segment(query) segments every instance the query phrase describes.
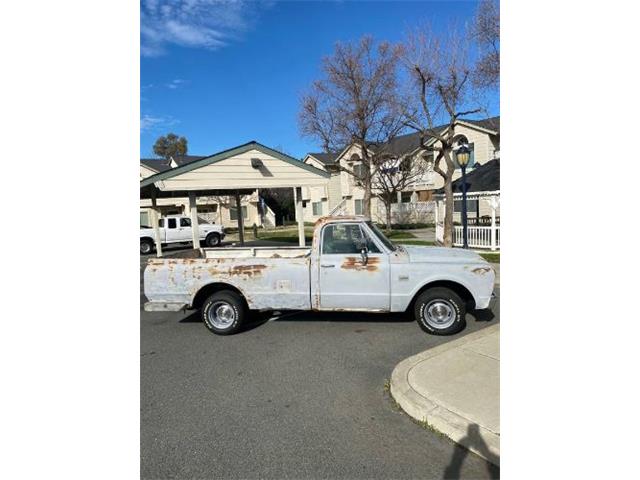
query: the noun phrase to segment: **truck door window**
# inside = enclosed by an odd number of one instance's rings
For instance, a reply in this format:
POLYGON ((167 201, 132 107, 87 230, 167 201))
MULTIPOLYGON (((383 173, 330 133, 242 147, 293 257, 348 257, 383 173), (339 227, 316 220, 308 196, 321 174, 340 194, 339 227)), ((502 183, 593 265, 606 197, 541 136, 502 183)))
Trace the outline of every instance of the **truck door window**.
POLYGON ((326 254, 359 254, 365 238, 370 253, 380 253, 380 251, 370 238, 363 233, 359 225, 355 224, 336 224, 325 227, 323 233, 323 239, 322 252, 326 254))
POLYGON ((169 218, 168 220, 167 218, 168 228, 171 229, 175 229, 176 227, 176 219, 174 218, 169 218))
POLYGON ((159 222, 158 223, 160 228, 163 228, 164 226, 164 219, 159 219, 159 222))
POLYGON ((191 225, 191 220, 188 218, 181 218, 180 221, 180 226, 183 227, 190 227, 191 225))

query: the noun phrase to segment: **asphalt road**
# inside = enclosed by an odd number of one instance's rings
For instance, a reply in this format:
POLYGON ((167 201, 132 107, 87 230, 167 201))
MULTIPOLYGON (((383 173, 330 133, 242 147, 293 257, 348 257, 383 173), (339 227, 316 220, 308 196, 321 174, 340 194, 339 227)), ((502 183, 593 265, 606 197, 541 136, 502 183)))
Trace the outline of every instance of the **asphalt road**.
MULTIPOLYGON (((442 478, 458 446, 447 439, 421 427, 396 408, 383 388, 395 365, 404 358, 499 321, 499 309, 497 305, 493 319, 478 321, 469 314, 467 330, 453 337, 435 337, 423 333, 414 321, 402 315, 300 313, 268 321, 237 335, 222 337, 208 333, 197 314, 141 312, 141 478, 442 478)), ((455 478, 496 478, 500 471, 469 452, 455 478)))

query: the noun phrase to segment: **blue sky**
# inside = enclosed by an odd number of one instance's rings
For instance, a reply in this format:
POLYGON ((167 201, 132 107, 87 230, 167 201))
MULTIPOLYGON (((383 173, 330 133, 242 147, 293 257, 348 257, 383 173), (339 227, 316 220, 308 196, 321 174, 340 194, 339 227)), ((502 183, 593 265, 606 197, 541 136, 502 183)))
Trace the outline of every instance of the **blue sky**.
MULTIPOLYGON (((310 151, 320 151, 316 142, 300 135, 297 120, 300 97, 313 80, 321 77, 321 58, 332 53, 336 41, 353 41, 368 33, 378 40, 400 41, 407 30, 424 21, 444 27, 452 20, 463 23, 472 19, 477 6, 475 1, 438 1, 391 2, 337 1, 315 2, 307 1, 279 2, 192 0, 141 0, 141 157, 152 157, 152 145, 157 137, 170 131, 188 137, 190 154, 206 155, 253 140, 284 151, 298 158, 310 151)), ((497 96, 492 102, 490 114, 499 114, 497 96)))

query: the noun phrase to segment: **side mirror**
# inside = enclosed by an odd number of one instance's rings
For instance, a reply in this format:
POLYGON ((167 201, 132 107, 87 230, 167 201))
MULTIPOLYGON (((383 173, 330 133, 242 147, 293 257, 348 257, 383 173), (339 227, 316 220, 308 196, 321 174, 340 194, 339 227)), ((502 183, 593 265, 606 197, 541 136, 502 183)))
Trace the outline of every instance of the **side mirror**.
POLYGON ((368 251, 366 247, 362 247, 361 250, 361 258, 363 265, 367 265, 368 261, 368 251))

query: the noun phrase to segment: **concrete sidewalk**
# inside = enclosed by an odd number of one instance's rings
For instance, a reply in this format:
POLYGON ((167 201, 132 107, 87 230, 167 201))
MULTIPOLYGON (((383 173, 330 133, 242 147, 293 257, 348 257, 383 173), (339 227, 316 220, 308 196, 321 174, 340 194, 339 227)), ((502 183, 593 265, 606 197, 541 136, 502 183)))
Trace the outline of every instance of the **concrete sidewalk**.
POLYGON ((397 365, 392 374, 390 385, 391 395, 405 412, 417 420, 428 424, 460 444, 494 464, 499 465, 500 447, 499 404, 499 324, 483 329, 406 359, 397 365))

